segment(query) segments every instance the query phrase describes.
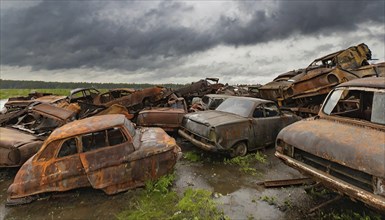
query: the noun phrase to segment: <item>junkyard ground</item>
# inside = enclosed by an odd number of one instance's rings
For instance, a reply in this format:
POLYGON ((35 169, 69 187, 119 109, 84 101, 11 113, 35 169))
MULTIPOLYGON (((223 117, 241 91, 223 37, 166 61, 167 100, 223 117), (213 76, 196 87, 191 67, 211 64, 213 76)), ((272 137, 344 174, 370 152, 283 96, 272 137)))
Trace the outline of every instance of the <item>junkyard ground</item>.
MULTIPOLYGON (((239 166, 223 163, 223 157, 213 157, 203 154, 203 159, 196 162, 183 159, 176 164, 176 180, 172 189, 181 193, 187 188, 204 189, 213 192, 213 199, 230 219, 305 219, 320 218, 320 213, 308 214, 308 210, 321 203, 323 199, 307 193, 303 190, 308 186, 301 186, 267 189, 257 183, 267 180, 287 179, 303 177, 300 173, 284 164, 274 157, 274 148, 270 147, 262 153, 267 154, 266 163, 252 164, 258 173, 254 175, 244 173, 239 170, 239 166)), ((107 196, 101 191, 90 189, 80 189, 69 192, 49 194, 44 198, 30 204, 14 207, 5 207, 6 191, 18 169, 0 169, 0 220, 5 219, 113 219, 121 212, 127 209, 132 201, 133 190, 113 196, 107 196)), ((182 148, 183 152, 189 152, 193 151, 200 155, 202 152, 178 138, 178 142, 182 148)), ((330 206, 350 207, 356 205, 347 199, 343 199, 330 206)), ((370 210, 359 204, 367 214, 370 210)), ((328 211, 324 208, 323 213, 328 211)))

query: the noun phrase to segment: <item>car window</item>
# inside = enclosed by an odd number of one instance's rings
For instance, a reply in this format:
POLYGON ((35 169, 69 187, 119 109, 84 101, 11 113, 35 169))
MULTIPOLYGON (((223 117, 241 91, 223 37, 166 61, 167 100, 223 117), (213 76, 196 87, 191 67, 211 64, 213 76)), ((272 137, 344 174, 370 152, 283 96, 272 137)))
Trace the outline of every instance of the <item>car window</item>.
POLYGON ((135 137, 136 131, 136 130, 133 123, 127 120, 126 120, 124 124, 124 126, 128 129, 129 133, 133 139, 134 135, 135 137))
POLYGON ((324 108, 323 109, 324 113, 329 114, 330 114, 338 102, 340 98, 342 93, 345 90, 335 90, 329 97, 328 101, 326 103, 324 108))
POLYGON ((59 145, 60 141, 54 141, 50 143, 49 143, 40 154, 39 158, 37 159, 40 161, 42 161, 48 159, 53 158, 58 145, 59 145))
POLYGON ((249 117, 250 114, 254 111, 254 107, 255 103, 254 101, 248 99, 230 98, 222 102, 216 109, 216 110, 226 112, 235 114, 239 115, 243 117, 249 117))
POLYGON ((224 100, 225 99, 217 98, 215 99, 213 99, 209 106, 209 109, 212 110, 216 109, 224 100))
POLYGON ((266 103, 265 106, 265 117, 271 117, 278 116, 279 114, 279 110, 277 106, 275 105, 277 104, 271 103, 266 103))
POLYGON ((260 105, 256 107, 253 113, 253 117, 256 118, 260 118, 264 117, 264 107, 263 109, 262 105, 260 105))
POLYGON ((109 93, 106 93, 102 95, 100 99, 100 102, 103 103, 109 102, 111 100, 110 95, 109 93))
POLYGON ((371 122, 385 125, 385 110, 384 112, 385 106, 385 93, 379 93, 375 92, 373 98, 372 111, 371 118, 371 122))
POLYGON ((83 152, 91 151, 97 149, 109 146, 113 146, 121 144, 127 142, 127 139, 123 132, 122 132, 120 128, 116 127, 96 132, 89 133, 82 135, 82 140, 83 152))
POLYGON ((330 115, 334 115, 343 117, 369 121, 374 123, 385 124, 385 114, 383 109, 385 108, 385 97, 384 93, 369 91, 353 89, 351 90, 340 90, 334 91, 326 103, 323 109, 323 113, 330 115))
POLYGON ((62 143, 62 144, 59 152, 57 157, 59 158, 72 155, 77 153, 77 149, 76 140, 75 138, 71 138, 66 140, 62 143))

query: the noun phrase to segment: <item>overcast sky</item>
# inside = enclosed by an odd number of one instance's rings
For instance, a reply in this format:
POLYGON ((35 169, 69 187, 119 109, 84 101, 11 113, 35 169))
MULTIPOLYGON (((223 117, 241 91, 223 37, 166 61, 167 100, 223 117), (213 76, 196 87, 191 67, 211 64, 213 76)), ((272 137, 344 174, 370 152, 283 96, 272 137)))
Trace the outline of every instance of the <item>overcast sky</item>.
POLYGON ((379 59, 377 62, 385 61, 385 1, 335 0, 313 1, 309 0, 243 1, 109 1, 78 0, 34 1, 1 0, 0 50, 1 68, 1 79, 60 81, 66 82, 75 81, 126 83, 187 83, 207 77, 218 77, 222 83, 238 84, 245 83, 252 84, 269 82, 277 75, 291 70, 305 67, 318 57, 365 42, 372 51, 373 57, 379 59))

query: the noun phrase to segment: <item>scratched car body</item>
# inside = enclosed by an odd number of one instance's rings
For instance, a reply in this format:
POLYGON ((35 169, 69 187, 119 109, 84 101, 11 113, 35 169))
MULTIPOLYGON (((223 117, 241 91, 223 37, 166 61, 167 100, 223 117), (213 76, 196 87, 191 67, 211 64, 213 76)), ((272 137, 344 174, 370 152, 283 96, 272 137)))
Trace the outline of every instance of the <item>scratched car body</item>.
POLYGON ((204 111, 186 114, 183 120, 181 128, 178 132, 181 136, 185 138, 201 149, 214 152, 221 152, 230 153, 231 156, 243 156, 250 151, 262 148, 274 143, 277 134, 282 128, 298 120, 299 117, 281 112, 275 103, 271 101, 261 99, 245 97, 231 97, 222 102, 215 110, 204 111))
POLYGON ((169 137, 161 128, 147 128, 135 129, 134 125, 124 115, 114 114, 112 115, 95 116, 69 123, 57 129, 50 135, 36 154, 23 164, 16 176, 13 183, 8 190, 8 205, 19 204, 30 202, 37 198, 40 193, 59 191, 65 191, 82 187, 91 187, 102 190, 109 195, 144 185, 146 180, 153 180, 171 171, 180 155, 180 149, 173 138, 169 137))
POLYGON ((13 117, 10 117, 1 124, 5 127, 0 127, 0 167, 16 167, 20 166, 40 149, 44 140, 54 129, 63 125, 75 119, 75 112, 46 103, 35 103, 24 110, 18 111, 22 114, 18 115, 14 114, 13 117))
POLYGON ((380 210, 385 210, 385 92, 385 77, 372 77, 347 82, 339 85, 327 97, 322 108, 317 116, 295 123, 283 129, 277 137, 275 155, 291 166, 321 182, 326 186, 339 192, 347 195, 355 200, 359 200, 380 210))

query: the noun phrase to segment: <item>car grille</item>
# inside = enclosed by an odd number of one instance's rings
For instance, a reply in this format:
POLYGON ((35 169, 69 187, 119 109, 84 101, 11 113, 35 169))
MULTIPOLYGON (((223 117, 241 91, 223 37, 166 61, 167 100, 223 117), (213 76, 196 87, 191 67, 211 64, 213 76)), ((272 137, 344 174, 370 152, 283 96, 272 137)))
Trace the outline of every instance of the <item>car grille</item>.
POLYGON ((207 138, 200 135, 196 133, 186 129, 187 128, 183 128, 182 127, 183 131, 196 140, 201 142, 207 144, 215 145, 215 143, 207 138))
POLYGON ((294 150, 294 158, 303 162, 315 168, 325 172, 335 177, 353 185, 369 192, 373 192, 372 176, 368 174, 361 171, 355 170, 348 167, 322 158, 306 152, 296 148, 294 150))

